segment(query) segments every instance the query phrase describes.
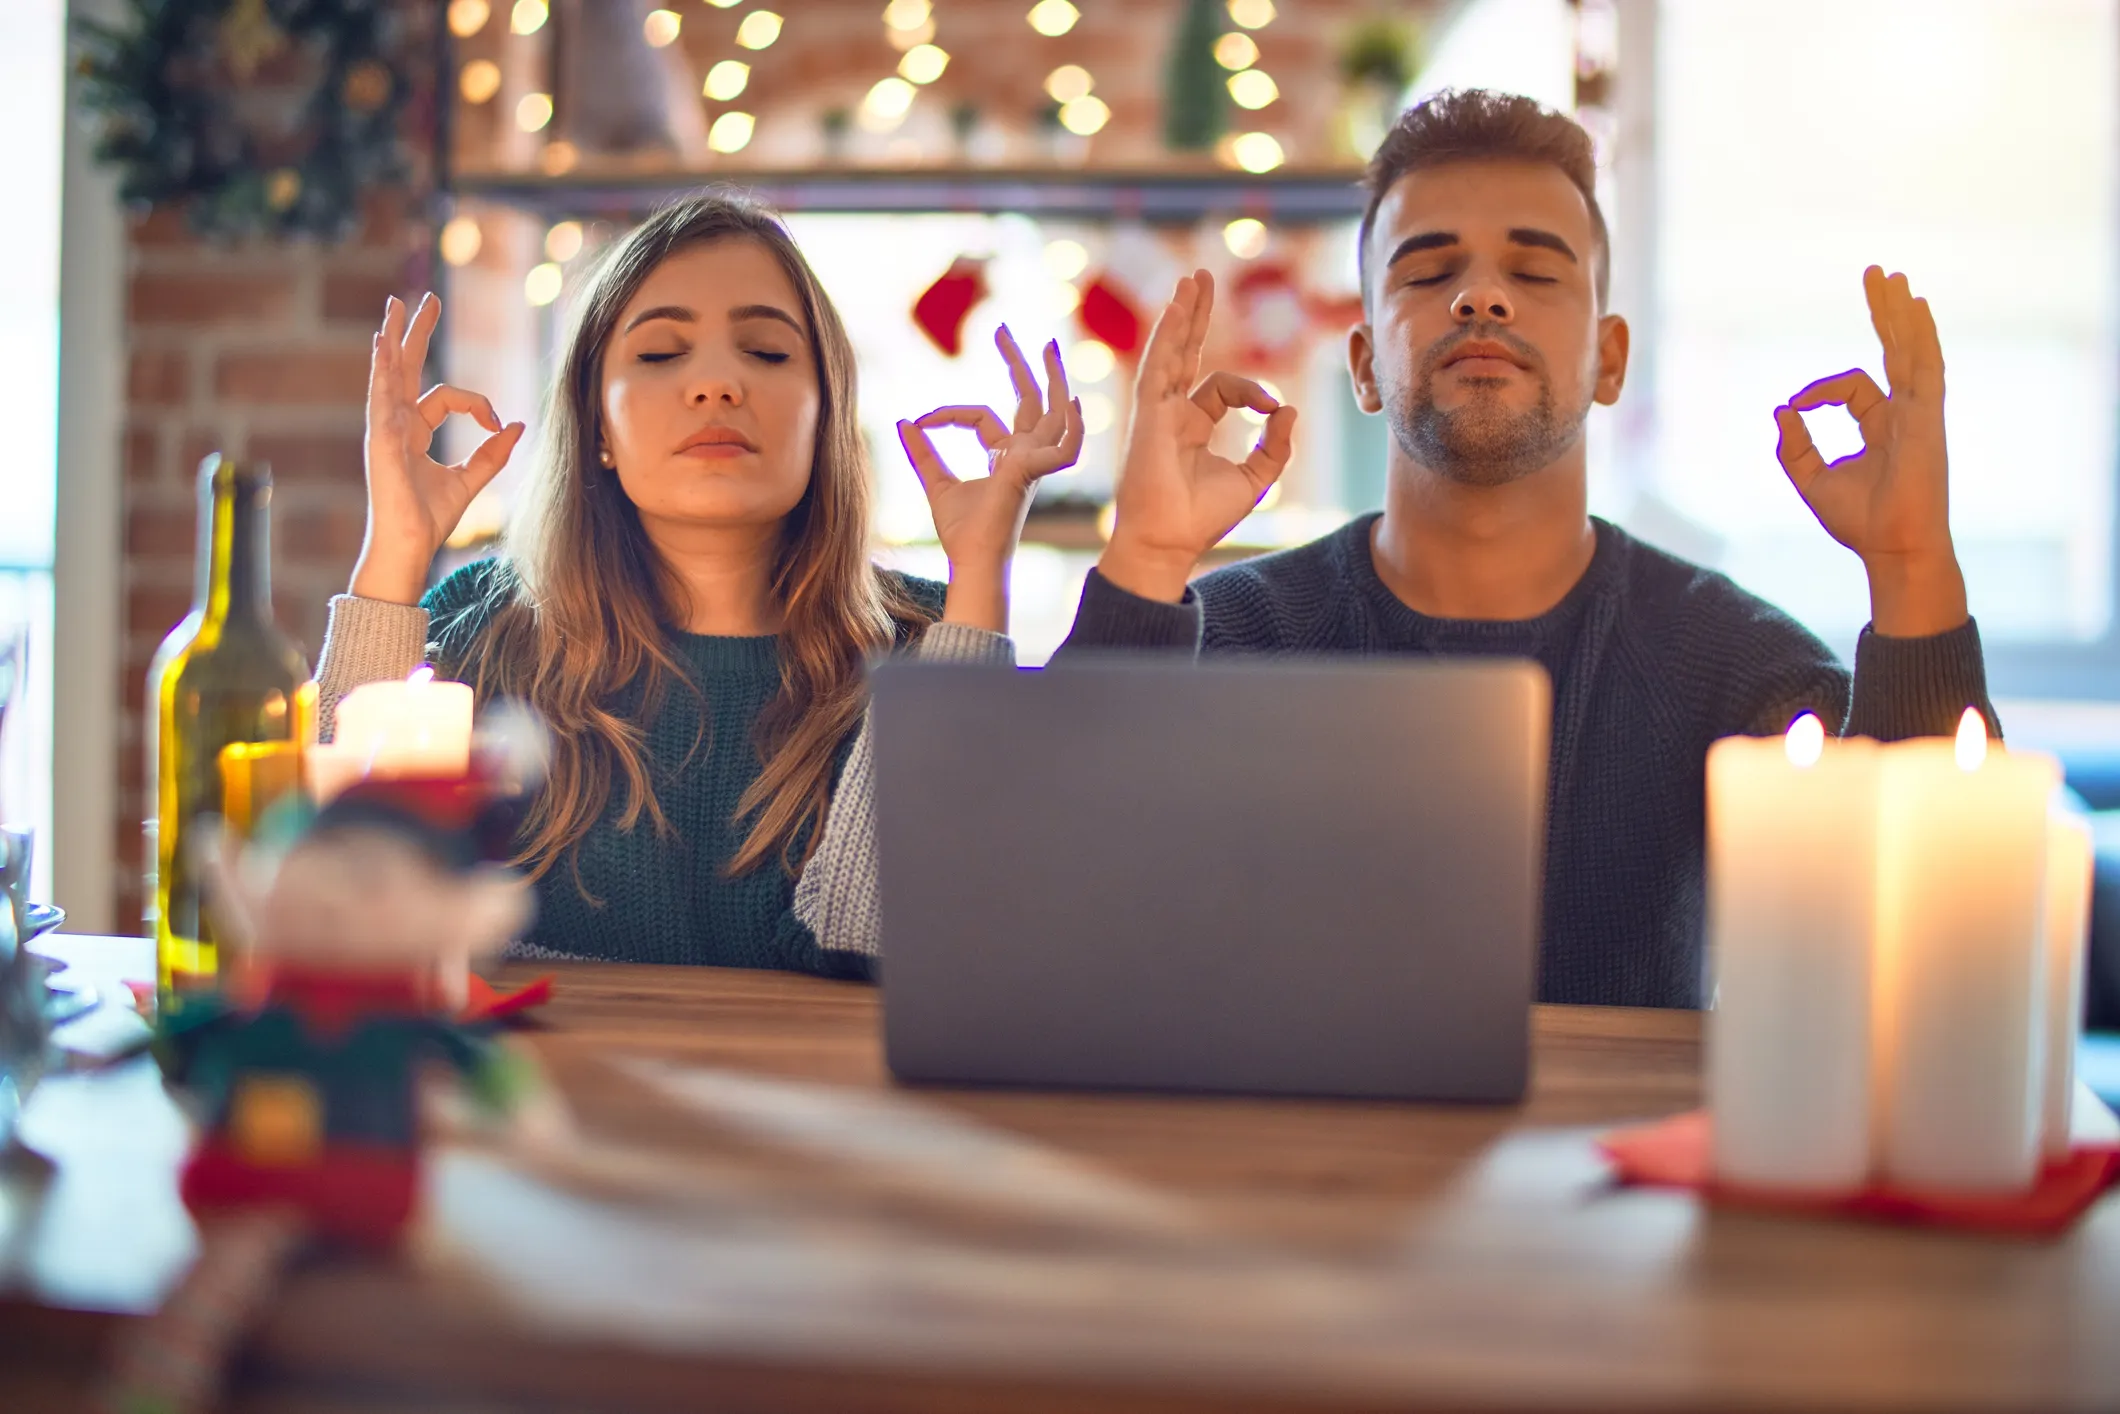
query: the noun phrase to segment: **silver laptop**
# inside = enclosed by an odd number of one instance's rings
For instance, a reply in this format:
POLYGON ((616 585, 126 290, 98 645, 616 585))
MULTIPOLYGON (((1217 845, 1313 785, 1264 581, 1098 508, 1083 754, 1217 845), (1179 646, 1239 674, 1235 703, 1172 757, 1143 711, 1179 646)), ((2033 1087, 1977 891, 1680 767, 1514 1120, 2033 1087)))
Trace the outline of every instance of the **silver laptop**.
POLYGON ((1194 664, 1139 656, 1032 671, 895 662, 873 674, 886 1054, 891 1071, 905 1081, 1509 1101, 1525 1090, 1538 932, 1550 702, 1545 672, 1527 661, 1306 659, 1194 664))

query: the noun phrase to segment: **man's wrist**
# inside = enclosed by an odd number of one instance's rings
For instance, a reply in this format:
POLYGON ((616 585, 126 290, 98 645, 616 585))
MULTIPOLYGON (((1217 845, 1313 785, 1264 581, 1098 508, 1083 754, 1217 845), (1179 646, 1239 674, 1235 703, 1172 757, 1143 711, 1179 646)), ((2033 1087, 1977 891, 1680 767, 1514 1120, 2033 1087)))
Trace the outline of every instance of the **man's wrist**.
POLYGON ((1112 584, 1138 597, 1172 603, 1182 601, 1198 559, 1196 555, 1145 546, 1116 537, 1104 549, 1098 562, 1098 571, 1112 584))
POLYGON ((1863 556, 1870 589, 1873 631, 1890 638, 1915 638, 1935 636, 1962 627, 1970 617, 1963 574, 1953 549, 1947 546, 1937 551, 1863 556))

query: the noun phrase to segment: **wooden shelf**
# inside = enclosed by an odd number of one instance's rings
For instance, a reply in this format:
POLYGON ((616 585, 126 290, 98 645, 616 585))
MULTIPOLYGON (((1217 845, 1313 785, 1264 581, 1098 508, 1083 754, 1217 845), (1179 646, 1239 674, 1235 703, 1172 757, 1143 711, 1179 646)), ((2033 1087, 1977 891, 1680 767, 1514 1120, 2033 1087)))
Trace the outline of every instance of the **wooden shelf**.
POLYGON ((1251 216, 1285 226, 1357 219, 1365 204, 1358 168, 1286 170, 1260 176, 1194 168, 1099 171, 1076 169, 852 168, 773 172, 735 169, 680 172, 577 174, 554 178, 524 173, 458 170, 451 181, 452 192, 521 207, 551 219, 638 216, 673 197, 719 182, 744 188, 782 211, 902 214, 939 212, 1014 213, 1078 220, 1136 219, 1153 224, 1190 223, 1209 216, 1251 216))

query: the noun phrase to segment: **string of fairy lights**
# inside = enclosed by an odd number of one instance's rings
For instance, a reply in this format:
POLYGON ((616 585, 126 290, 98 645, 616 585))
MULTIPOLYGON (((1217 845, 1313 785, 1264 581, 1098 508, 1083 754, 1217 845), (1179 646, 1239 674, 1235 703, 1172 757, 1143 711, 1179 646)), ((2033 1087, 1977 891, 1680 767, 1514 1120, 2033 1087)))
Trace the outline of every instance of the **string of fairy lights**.
MULTIPOLYGON (((865 132, 895 132, 912 110, 922 90, 943 77, 953 57, 938 44, 933 0, 888 0, 882 15, 886 38, 900 55, 895 73, 877 80, 863 96, 854 120, 865 132)), ((1279 86, 1260 65, 1260 48, 1250 32, 1266 28, 1276 17, 1274 0, 1226 0, 1234 28, 1215 43, 1215 59, 1228 72, 1229 98, 1240 109, 1254 113, 1279 101, 1279 86)), ((1047 75, 1043 89, 1056 105, 1059 125, 1079 137, 1093 137, 1109 123, 1112 110, 1095 92, 1096 78, 1080 64, 1062 63, 1047 75)), ((1224 141, 1220 154, 1228 165, 1256 174, 1275 170, 1286 158, 1273 134, 1257 130, 1236 133, 1224 141)), ((750 86, 751 64, 734 56, 713 63, 702 86, 702 98, 716 104, 735 103, 750 86)), ((757 115, 740 107, 718 113, 708 131, 708 147, 724 156, 744 150, 756 131, 757 115)), ((458 94, 468 105, 481 106, 496 99, 504 83, 501 67, 490 58, 466 61, 458 73, 458 94)), ((780 13, 762 7, 743 15, 733 40, 738 48, 755 53, 773 47, 787 23, 780 13)), ((1044 38, 1059 39, 1073 30, 1082 16, 1073 0, 1039 0, 1025 15, 1029 27, 1044 38)), ((451 33, 467 40, 483 32, 495 16, 493 0, 451 0, 446 14, 451 33)), ((554 116, 554 99, 550 92, 531 91, 517 98, 513 121, 525 133, 543 132, 554 116)), ((550 19, 548 0, 516 0, 508 9, 508 30, 519 37, 538 33, 550 19)), ((651 11, 642 23, 648 45, 664 49, 682 34, 683 14, 668 8, 651 11)), ((547 170, 572 168, 571 153, 543 161, 547 170)), ((716 9, 736 8, 747 0, 703 0, 716 9)))
MULTIPOLYGON (((899 56, 894 72, 872 83, 851 115, 853 124, 868 134, 894 133, 906 122, 926 89, 944 76, 954 57, 939 44, 934 0, 888 0, 881 13, 886 40, 899 56)), ((1267 109, 1280 100, 1280 86, 1262 66, 1256 34, 1276 19, 1275 0, 1225 0, 1231 28, 1214 42, 1214 60, 1225 72, 1230 102, 1247 114, 1267 109)), ((1113 114, 1089 68, 1065 61, 1048 71, 1042 86, 1058 126, 1078 138, 1091 139, 1107 127, 1113 114)), ((550 20, 549 0, 450 0, 445 14, 451 34, 462 40, 484 33, 504 8, 508 33, 522 38, 539 33, 550 20)), ((570 219, 548 229, 542 261, 525 278, 525 296, 533 305, 551 304, 563 290, 565 265, 581 253, 585 237, 581 224, 570 219)), ((1282 167, 1287 157, 1277 137, 1261 128, 1225 134, 1215 148, 1222 165, 1256 175, 1282 167)), ((706 71, 700 97, 713 105, 735 105, 752 89, 751 60, 734 56, 717 59, 706 71)), ((706 144, 716 154, 731 155, 747 149, 757 132, 758 115, 746 107, 726 106, 707 125, 706 144)), ((457 93, 466 105, 481 107, 500 97, 505 77, 498 62, 483 56, 465 61, 457 72, 457 93)), ((781 13, 761 6, 742 15, 734 36, 735 47, 752 55, 775 46, 788 23, 781 13)), ((1029 28, 1045 40, 1061 39, 1075 29, 1083 14, 1074 0, 1037 0, 1024 15, 1029 28)), ((477 258, 484 238, 475 218, 462 214, 444 224, 438 252, 451 265, 465 266, 477 258)), ((513 125, 527 135, 545 131, 555 115, 554 94, 534 89, 515 98, 513 125)), ((1230 222, 1222 233, 1230 252, 1246 260, 1261 254, 1269 236, 1264 222, 1247 217, 1230 222)), ((658 8, 643 19, 643 38, 651 48, 666 48, 681 38, 685 16, 677 9, 658 8)), ((549 176, 563 176, 577 164, 573 144, 552 139, 540 151, 539 166, 549 176)), ((750 0, 700 0, 716 10, 736 9, 750 0)))

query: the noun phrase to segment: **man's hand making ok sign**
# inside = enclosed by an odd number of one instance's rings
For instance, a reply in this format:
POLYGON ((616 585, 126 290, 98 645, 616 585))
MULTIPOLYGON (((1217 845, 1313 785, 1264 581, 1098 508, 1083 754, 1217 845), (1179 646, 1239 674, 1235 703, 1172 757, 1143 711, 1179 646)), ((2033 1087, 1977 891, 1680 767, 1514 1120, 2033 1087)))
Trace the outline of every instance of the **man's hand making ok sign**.
POLYGON ((1893 637, 1923 637, 1955 629, 1968 620, 1966 592, 1949 527, 1944 402, 1944 365, 1937 328, 1926 300, 1911 295, 1906 277, 1871 266, 1863 277, 1872 321, 1883 348, 1889 396, 1860 368, 1811 383, 1774 412, 1780 435, 1777 456, 1790 479, 1827 532, 1862 558, 1871 586, 1873 629, 1893 637), (1821 406, 1845 406, 1861 428, 1863 450, 1829 464, 1818 451, 1799 414, 1821 406))

